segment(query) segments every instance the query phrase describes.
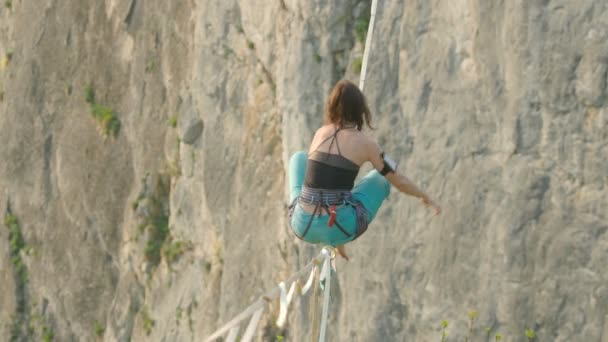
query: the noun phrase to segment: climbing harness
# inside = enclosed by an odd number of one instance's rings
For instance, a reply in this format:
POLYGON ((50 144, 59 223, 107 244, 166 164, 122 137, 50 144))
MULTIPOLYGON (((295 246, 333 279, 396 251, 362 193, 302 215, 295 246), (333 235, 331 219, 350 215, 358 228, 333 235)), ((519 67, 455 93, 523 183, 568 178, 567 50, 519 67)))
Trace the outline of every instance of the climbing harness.
POLYGON ((305 229, 301 236, 295 235, 304 241, 309 230, 316 215, 320 216, 323 215, 323 210, 329 216, 327 224, 330 229, 334 225, 347 237, 355 239, 362 235, 367 230, 368 224, 368 215, 367 210, 362 203, 353 199, 352 194, 349 190, 337 190, 317 189, 309 188, 303 185, 301 194, 289 205, 288 220, 289 225, 291 226, 291 218, 298 204, 304 204, 315 205, 314 209, 312 213, 305 229), (350 233, 337 221, 336 217, 338 206, 349 205, 355 209, 357 228, 354 236, 350 233))

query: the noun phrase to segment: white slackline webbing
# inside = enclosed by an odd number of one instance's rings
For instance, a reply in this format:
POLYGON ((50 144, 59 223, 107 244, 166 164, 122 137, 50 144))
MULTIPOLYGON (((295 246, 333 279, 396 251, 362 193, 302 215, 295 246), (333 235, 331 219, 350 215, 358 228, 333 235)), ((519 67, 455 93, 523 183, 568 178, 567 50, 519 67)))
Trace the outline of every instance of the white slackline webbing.
POLYGON ((276 324, 279 328, 282 328, 286 321, 287 317, 287 313, 289 305, 293 297, 295 289, 298 283, 298 280, 295 280, 292 284, 288 293, 287 294, 285 283, 283 282, 279 283, 280 293, 280 306, 279 315, 277 319, 276 324))
POLYGON ((310 342, 318 342, 317 339, 319 335, 319 330, 318 309, 319 302, 318 297, 318 291, 320 290, 320 286, 316 286, 316 284, 320 283, 320 277, 319 275, 320 271, 318 267, 315 267, 314 271, 314 282, 315 286, 313 286, 313 292, 311 296, 311 308, 310 312, 311 332, 311 338, 310 342))
POLYGON ((264 308, 264 302, 262 298, 261 298, 253 304, 238 315, 219 329, 209 337, 208 337, 206 341, 209 342, 213 341, 222 336, 231 328, 249 317, 253 314, 258 310, 264 308))
POLYGON ((331 253, 327 249, 323 249, 321 253, 325 254, 325 258, 322 270, 321 279, 321 283, 325 285, 324 294, 323 310, 321 319, 320 330, 319 342, 325 342, 327 328, 327 324, 329 309, 330 294, 331 284, 331 270, 332 268, 330 263, 332 258, 331 253))
POLYGON ((332 272, 336 273, 335 258, 335 253, 334 251, 330 252, 328 250, 330 261, 326 266, 325 262, 322 266, 320 274, 320 287, 322 290, 325 289, 325 279, 332 276, 332 272))
POLYGON ((317 266, 313 266, 313 269, 312 269, 308 279, 304 286, 301 290, 301 295, 305 295, 309 290, 311 287, 313 283, 314 278, 314 274, 317 266))
POLYGON ((260 320, 264 310, 262 307, 261 309, 260 309, 254 313, 244 334, 241 340, 241 342, 248 342, 252 341, 255 333, 257 329, 258 324, 260 320))
POLYGON ((370 20, 367 33, 364 51, 364 53, 361 71, 359 87, 362 92, 364 88, 366 74, 369 55, 372 48, 372 42, 374 27, 377 5, 377 0, 372 0, 370 20))
POLYGON ((226 342, 236 342, 237 337, 238 337, 239 328, 238 324, 237 326, 235 326, 230 330, 226 340, 226 342))
MULTIPOLYGON (((209 337, 204 341, 209 342, 214 341, 225 334, 233 327, 239 324, 244 320, 250 317, 256 313, 261 309, 264 309, 266 301, 272 300, 280 296, 281 291, 279 285, 262 296, 255 302, 223 326, 217 330, 209 337)), ((324 261, 325 257, 325 254, 321 253, 304 267, 295 273, 283 283, 290 284, 301 278, 309 272, 316 265, 324 261)))

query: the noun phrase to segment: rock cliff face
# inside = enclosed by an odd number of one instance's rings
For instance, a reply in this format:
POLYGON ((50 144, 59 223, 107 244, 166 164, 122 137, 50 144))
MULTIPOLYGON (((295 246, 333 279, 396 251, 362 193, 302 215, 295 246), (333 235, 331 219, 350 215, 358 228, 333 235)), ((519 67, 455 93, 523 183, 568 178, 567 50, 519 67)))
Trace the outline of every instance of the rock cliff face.
MULTIPOLYGON (((321 119, 325 97, 339 78, 358 79, 370 1, 286 0, 269 1, 7 0, 0 7, 0 202, 3 224, 0 234, 0 339, 7 340, 199 341, 289 274, 306 263, 319 249, 296 240, 285 225, 285 172, 288 155, 306 147, 321 119)), ((524 328, 535 329, 539 341, 606 341, 608 337, 608 33, 608 3, 603 0, 464 1, 380 1, 365 91, 374 114, 374 135, 385 149, 401 161, 400 169, 437 197, 445 211, 434 219, 416 200, 394 192, 366 234, 350 246, 351 263, 340 263, 329 337, 336 341, 440 341, 440 321, 449 319, 449 340, 463 340, 467 332, 467 312, 474 308, 480 313, 472 332, 481 340, 487 327, 513 341, 524 341, 524 328)), ((271 340, 278 332, 293 342, 309 338, 306 300, 293 306, 288 328, 282 332, 262 323, 260 339, 271 340)))

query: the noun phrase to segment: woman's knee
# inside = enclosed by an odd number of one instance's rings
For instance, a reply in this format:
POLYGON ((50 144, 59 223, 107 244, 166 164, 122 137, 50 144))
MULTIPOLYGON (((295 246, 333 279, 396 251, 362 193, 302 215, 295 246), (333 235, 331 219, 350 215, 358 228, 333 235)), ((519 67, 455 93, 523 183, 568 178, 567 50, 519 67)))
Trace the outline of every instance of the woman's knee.
POLYGON ((306 159, 307 157, 307 156, 306 152, 302 150, 303 151, 298 151, 292 154, 291 159, 292 160, 301 160, 302 158, 306 159))
POLYGON ((290 158, 290 162, 289 160, 290 165, 298 165, 302 163, 305 163, 307 159, 307 153, 304 151, 297 151, 299 152, 295 152, 290 158))
POLYGON ((386 179, 386 177, 381 174, 376 170, 372 170, 365 176, 366 180, 373 184, 374 188, 376 188, 380 190, 380 192, 385 196, 383 197, 388 197, 390 190, 390 186, 391 186, 390 182, 386 179))

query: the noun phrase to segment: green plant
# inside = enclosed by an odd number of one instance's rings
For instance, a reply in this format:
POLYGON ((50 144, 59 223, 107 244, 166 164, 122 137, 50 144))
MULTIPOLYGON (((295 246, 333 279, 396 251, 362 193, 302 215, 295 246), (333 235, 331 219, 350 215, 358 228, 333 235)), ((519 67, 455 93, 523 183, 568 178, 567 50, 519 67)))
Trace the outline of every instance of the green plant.
POLYGON ((360 73, 362 69, 362 58, 360 57, 356 57, 353 61, 353 68, 355 72, 360 73))
POLYGON ((235 55, 235 51, 229 46, 224 44, 223 47, 224 52, 223 55, 225 58, 231 55, 235 55))
POLYGON ((105 327, 100 323, 97 321, 95 321, 94 326, 94 335, 98 337, 102 337, 103 336, 105 331, 105 327))
POLYGON ((143 188, 132 205, 132 208, 138 217, 136 240, 142 233, 146 233, 146 241, 144 249, 144 256, 147 262, 154 268, 160 263, 161 259, 163 246, 169 235, 169 213, 168 204, 170 188, 170 177, 165 174, 161 173, 154 177, 147 173, 142 180, 143 184, 143 188))
POLYGON ((166 162, 165 168, 167 168, 163 171, 168 175, 172 177, 179 177, 182 175, 181 168, 179 164, 179 160, 171 160, 166 162))
POLYGON ((223 264, 222 247, 222 245, 220 241, 218 240, 216 240, 214 244, 214 254, 216 258, 216 260, 220 263, 218 264, 223 264))
POLYGON ((12 0, 5 0, 4 5, 5 3, 5 7, 8 9, 11 9, 12 7, 12 0))
POLYGON ((467 337, 465 338, 465 342, 470 342, 473 334, 473 329, 475 321, 476 320, 478 316, 478 312, 476 310, 472 310, 468 313, 469 321, 469 329, 467 337))
POLYGON ((43 324, 42 327, 42 338, 44 342, 52 342, 54 339, 54 330, 50 327, 45 324, 43 324))
POLYGON ((369 24, 370 16, 366 16, 357 20, 356 21, 354 27, 357 40, 362 44, 365 44, 366 37, 369 24))
POLYGON ((536 337, 535 332, 533 330, 529 329, 525 329, 525 334, 529 342, 532 342, 536 337))
POLYGON ((180 241, 171 242, 165 243, 163 250, 163 255, 166 261, 169 265, 175 261, 186 251, 192 249, 192 244, 188 242, 180 241))
POLYGON ((447 320, 443 320, 441 323, 442 329, 441 338, 441 342, 445 342, 447 339, 447 332, 448 322, 447 320))
POLYGON ((317 63, 321 63, 322 59, 322 58, 319 53, 315 53, 314 56, 314 58, 317 63))
POLYGON ((150 335, 152 330, 155 325, 155 320, 150 317, 146 308, 145 307, 142 313, 143 327, 146 334, 148 337, 150 335))
POLYGON ((8 213, 5 217, 4 221, 4 225, 8 227, 14 224, 17 224, 17 217, 12 214, 8 213))
POLYGON ((120 131, 121 123, 117 117, 113 110, 105 106, 96 103, 95 97, 95 93, 91 85, 85 88, 85 101, 90 104, 90 110, 92 115, 97 121, 101 131, 104 136, 109 136, 116 137, 120 131))
POLYGON ((16 305, 13 316, 11 314, 11 321, 9 329, 10 340, 23 340, 33 335, 33 328, 31 320, 29 318, 31 314, 31 308, 28 308, 26 291, 28 279, 27 271, 22 259, 22 251, 27 247, 23 237, 19 221, 8 207, 3 222, 8 231, 9 249, 9 253, 10 261, 12 266, 15 286, 15 297, 16 305), (26 323, 30 320, 30 324, 26 323))
POLYGON ((5 216, 4 223, 9 232, 8 239, 9 237, 9 247, 10 259, 16 273, 24 284, 27 280, 27 273, 25 269, 21 255, 21 252, 26 246, 21 230, 19 223, 15 215, 9 213, 5 216))
POLYGON ((248 48, 253 50, 254 48, 255 50, 255 44, 253 42, 249 41, 247 43, 248 48))
POLYGON ((161 250, 164 243, 169 233, 169 226, 168 228, 169 217, 162 213, 152 219, 152 224, 148 226, 149 232, 149 237, 145 249, 144 254, 147 260, 154 265, 158 265, 160 261, 161 255, 161 250))
POLYGON ((91 112, 98 122, 104 136, 110 136, 115 137, 118 135, 121 125, 113 110, 107 107, 95 103, 91 105, 91 112))
POLYGON ((176 128, 177 126, 177 115, 176 115, 169 117, 168 121, 168 125, 173 128, 176 128))
POLYGON ((495 341, 500 341, 502 340, 502 336, 499 332, 499 334, 496 334, 495 337, 495 341))
POLYGON ((90 85, 85 88, 85 101, 91 105, 95 103, 95 94, 93 89, 90 85))
POLYGON ((194 303, 192 301, 188 306, 186 310, 187 318, 188 316, 188 325, 190 332, 193 332, 193 324, 194 322, 192 316, 192 312, 194 307, 194 303))
POLYGON ((179 323, 183 315, 183 309, 180 307, 179 306, 176 310, 176 317, 175 315, 176 321, 176 325, 179 325, 179 323))
POLYGON ((487 341, 490 337, 491 333, 491 328, 487 327, 485 331, 486 333, 486 339, 487 341))
POLYGON ((150 57, 147 61, 146 65, 145 70, 146 73, 154 71, 156 68, 156 59, 152 57, 150 57))
POLYGON ((8 49, 4 56, 0 59, 0 71, 6 69, 12 59, 13 55, 13 51, 12 49, 8 49))

